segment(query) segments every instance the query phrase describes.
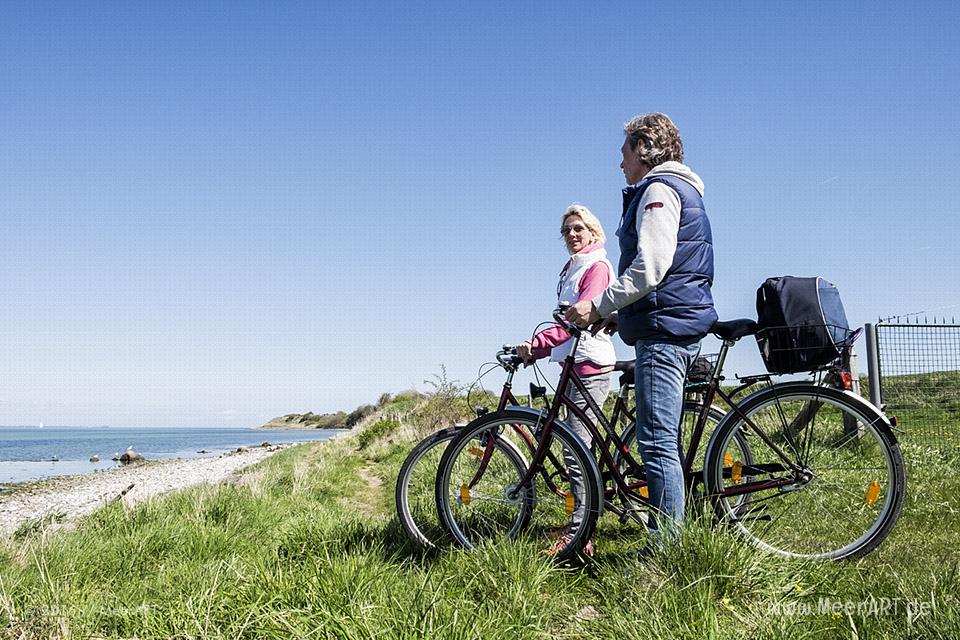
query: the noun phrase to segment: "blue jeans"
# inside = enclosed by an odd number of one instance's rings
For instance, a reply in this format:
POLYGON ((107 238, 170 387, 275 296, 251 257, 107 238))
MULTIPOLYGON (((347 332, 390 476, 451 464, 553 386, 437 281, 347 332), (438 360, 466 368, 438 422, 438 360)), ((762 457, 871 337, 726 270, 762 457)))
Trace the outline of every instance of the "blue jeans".
POLYGON ((685 486, 682 465, 682 450, 680 424, 683 405, 683 387, 687 369, 699 353, 699 341, 681 345, 649 340, 636 342, 635 394, 636 398, 636 440, 647 477, 651 512, 647 527, 657 545, 664 543, 663 537, 673 537, 684 519, 685 486))

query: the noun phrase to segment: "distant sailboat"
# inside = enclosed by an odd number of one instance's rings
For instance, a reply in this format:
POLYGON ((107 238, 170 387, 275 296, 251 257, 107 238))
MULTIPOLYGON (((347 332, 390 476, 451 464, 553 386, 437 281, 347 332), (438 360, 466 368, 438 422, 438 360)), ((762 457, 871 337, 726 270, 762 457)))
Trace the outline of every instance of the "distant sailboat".
POLYGON ((44 426, 43 422, 40 422, 38 426, 38 428, 41 428, 41 430, 44 426))

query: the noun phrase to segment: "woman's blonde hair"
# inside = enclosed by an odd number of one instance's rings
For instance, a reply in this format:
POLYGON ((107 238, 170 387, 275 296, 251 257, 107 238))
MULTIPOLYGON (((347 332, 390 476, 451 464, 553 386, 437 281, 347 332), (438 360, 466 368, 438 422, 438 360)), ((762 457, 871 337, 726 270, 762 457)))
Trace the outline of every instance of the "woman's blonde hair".
POLYGON ((579 216, 589 230, 595 235, 599 242, 605 242, 606 237, 601 224, 597 217, 585 206, 579 203, 575 203, 570 205, 562 216, 561 223, 561 228, 566 222, 567 218, 573 215, 579 216))

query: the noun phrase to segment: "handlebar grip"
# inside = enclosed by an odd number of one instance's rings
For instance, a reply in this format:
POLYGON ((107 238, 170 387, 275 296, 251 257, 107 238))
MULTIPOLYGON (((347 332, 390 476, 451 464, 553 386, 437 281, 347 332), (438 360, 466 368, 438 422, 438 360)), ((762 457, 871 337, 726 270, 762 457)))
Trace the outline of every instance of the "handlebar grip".
POLYGON ((571 304, 561 303, 553 313, 553 317, 558 324, 574 337, 579 337, 582 331, 579 327, 567 321, 564 316, 565 311, 570 308, 571 304))
POLYGON ((496 357, 497 361, 503 366, 518 367, 523 364, 523 360, 517 355, 517 347, 508 344, 504 344, 501 350, 496 357))

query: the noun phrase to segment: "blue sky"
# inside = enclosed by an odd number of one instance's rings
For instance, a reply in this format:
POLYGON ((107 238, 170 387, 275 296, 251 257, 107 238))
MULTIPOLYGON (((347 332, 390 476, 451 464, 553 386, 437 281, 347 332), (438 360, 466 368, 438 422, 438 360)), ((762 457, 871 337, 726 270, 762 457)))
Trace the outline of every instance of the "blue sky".
MULTIPOLYGON (((638 112, 664 111, 683 134, 687 163, 703 177, 716 246, 715 296, 720 317, 752 316, 756 286, 771 275, 822 275, 839 286, 852 324, 918 311, 960 316, 960 251, 956 249, 960 146, 960 10, 955 3, 678 3, 289 3, 7 2, 0 11, 0 424, 253 425, 287 412, 348 410, 381 394, 424 385, 444 365, 450 377, 467 383, 503 342, 517 342, 548 316, 565 253, 558 236, 559 214, 574 200, 591 206, 612 236, 620 214, 622 122, 638 112)), ((753 344, 743 343, 732 363, 745 373, 760 366, 753 344)))

